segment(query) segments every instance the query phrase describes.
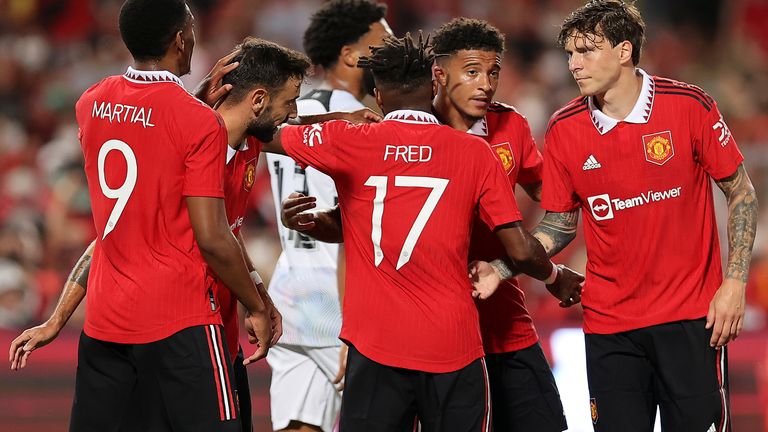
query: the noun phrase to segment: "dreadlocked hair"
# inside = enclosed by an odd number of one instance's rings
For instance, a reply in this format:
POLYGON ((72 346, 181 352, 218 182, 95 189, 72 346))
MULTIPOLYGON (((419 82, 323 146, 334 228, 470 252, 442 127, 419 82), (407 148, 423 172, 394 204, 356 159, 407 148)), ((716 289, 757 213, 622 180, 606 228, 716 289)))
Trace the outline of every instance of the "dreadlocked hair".
POLYGON ((363 68, 371 70, 378 88, 382 86, 400 90, 404 93, 409 93, 432 81, 432 67, 434 56, 429 45, 429 34, 425 40, 420 30, 417 42, 408 32, 403 38, 389 37, 385 39, 383 45, 371 47, 372 56, 360 57, 357 66, 363 68))

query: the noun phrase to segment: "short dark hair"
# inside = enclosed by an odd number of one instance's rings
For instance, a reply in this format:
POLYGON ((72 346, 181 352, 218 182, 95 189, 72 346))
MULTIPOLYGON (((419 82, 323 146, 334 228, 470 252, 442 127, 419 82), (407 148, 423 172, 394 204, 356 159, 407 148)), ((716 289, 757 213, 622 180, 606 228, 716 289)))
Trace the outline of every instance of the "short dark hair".
POLYGON ((437 56, 450 55, 462 50, 473 50, 492 51, 500 54, 504 52, 505 48, 504 35, 495 27, 486 21, 482 20, 460 17, 454 19, 438 28, 433 34, 432 44, 434 51, 437 56))
POLYGON ((368 0, 330 0, 312 15, 310 24, 303 36, 303 43, 304 49, 313 64, 328 68, 337 63, 342 47, 356 42, 369 31, 372 24, 384 18, 388 7, 384 4, 368 0))
POLYGON ((425 41, 420 31, 417 43, 408 32, 403 38, 387 37, 383 45, 371 47, 372 53, 370 57, 363 56, 359 60, 357 66, 371 70, 377 87, 383 86, 398 90, 403 93, 409 93, 420 88, 426 84, 430 84, 432 80, 432 66, 434 59, 434 55, 429 48, 429 35, 425 41))
POLYGON ((302 53, 259 38, 248 37, 234 49, 239 53, 230 62, 239 62, 239 66, 224 76, 222 80, 223 84, 229 84, 233 86, 227 100, 239 101, 256 86, 262 86, 269 91, 277 90, 285 84, 289 78, 296 78, 303 79, 310 65, 308 58, 302 53))
POLYGON ((594 42, 594 38, 604 37, 613 47, 624 41, 629 41, 633 46, 632 61, 634 65, 638 65, 645 38, 645 23, 639 11, 633 2, 627 2, 619 0, 592 0, 573 12, 562 23, 557 42, 559 46, 564 47, 568 40, 575 32, 589 38, 594 42))
POLYGON ((178 32, 182 30, 187 22, 187 6, 185 0, 127 0, 122 5, 119 17, 119 28, 122 39, 135 60, 139 61, 154 60, 162 58, 178 32))

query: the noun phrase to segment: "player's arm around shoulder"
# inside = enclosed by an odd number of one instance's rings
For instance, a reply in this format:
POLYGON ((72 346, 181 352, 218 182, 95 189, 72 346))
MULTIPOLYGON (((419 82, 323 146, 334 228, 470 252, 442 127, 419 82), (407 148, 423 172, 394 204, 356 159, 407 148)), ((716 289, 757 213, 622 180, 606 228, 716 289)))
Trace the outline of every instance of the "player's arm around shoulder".
POLYGON ((728 203, 728 261, 723 282, 711 301, 707 317, 707 327, 714 330, 709 344, 714 347, 721 347, 737 337, 742 329, 745 310, 745 294, 752 251, 756 230, 758 211, 758 204, 754 187, 743 165, 741 163, 734 174, 716 181, 717 186, 723 191, 728 203))

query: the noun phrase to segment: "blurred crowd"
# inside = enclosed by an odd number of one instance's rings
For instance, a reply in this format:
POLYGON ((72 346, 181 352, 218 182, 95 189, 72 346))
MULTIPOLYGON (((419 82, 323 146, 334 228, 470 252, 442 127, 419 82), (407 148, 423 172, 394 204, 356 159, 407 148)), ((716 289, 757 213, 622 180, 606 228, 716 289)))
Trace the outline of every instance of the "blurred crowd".
MULTIPOLYGON (((53 308, 70 269, 95 234, 74 116, 74 103, 84 90, 107 75, 121 74, 132 61, 120 38, 116 23, 121 0, 0 0, 0 328, 17 328, 45 319, 53 308)), ((647 20, 647 43, 640 66, 651 73, 698 84, 715 98, 746 158, 745 164, 765 208, 768 201, 768 76, 768 4, 764 0, 694 1, 639 0, 638 5, 647 20)), ((506 34, 507 49, 497 99, 515 105, 529 120, 539 145, 550 114, 579 93, 567 70, 565 54, 553 44, 561 20, 582 1, 572 0, 388 0, 388 19, 396 34, 415 29, 431 30, 452 17, 461 15, 489 20, 506 34)), ((188 0, 197 18, 197 41, 191 75, 182 79, 190 90, 207 72, 212 64, 246 35, 260 36, 299 49, 309 17, 321 0, 188 0)), ((244 232, 260 273, 268 279, 280 250, 276 235, 274 211, 266 172, 262 165, 244 232)), ((761 212, 748 292, 747 330, 765 329, 768 312, 768 211, 761 212)), ((552 328, 564 325, 578 325, 578 308, 560 310, 541 285, 526 280, 529 306, 538 325, 552 328)), ((583 270, 586 258, 582 241, 568 248, 560 260, 583 270)), ((525 198, 519 199, 530 225, 538 220, 541 212, 525 198)), ((723 255, 727 253, 724 201, 718 200, 723 255)), ((80 327, 82 313, 72 319, 80 327)), ((658 271, 664 271, 664 262, 659 262, 658 271)))

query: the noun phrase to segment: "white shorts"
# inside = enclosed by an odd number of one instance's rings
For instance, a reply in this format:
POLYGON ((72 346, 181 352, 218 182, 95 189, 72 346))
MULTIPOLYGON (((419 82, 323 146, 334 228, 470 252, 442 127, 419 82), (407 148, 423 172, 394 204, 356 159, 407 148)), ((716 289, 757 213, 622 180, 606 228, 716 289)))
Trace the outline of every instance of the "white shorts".
POLYGON ((277 344, 269 350, 267 361, 272 370, 272 377, 270 391, 272 424, 275 431, 286 428, 292 420, 320 427, 324 432, 331 432, 337 420, 341 405, 341 394, 332 383, 339 369, 339 360, 340 346, 332 347, 305 347, 294 345, 277 344))

